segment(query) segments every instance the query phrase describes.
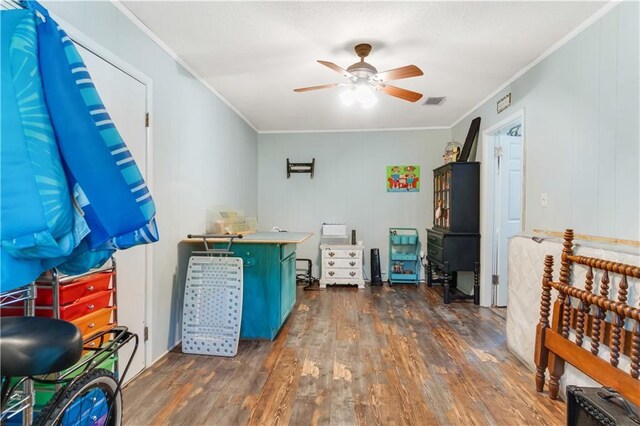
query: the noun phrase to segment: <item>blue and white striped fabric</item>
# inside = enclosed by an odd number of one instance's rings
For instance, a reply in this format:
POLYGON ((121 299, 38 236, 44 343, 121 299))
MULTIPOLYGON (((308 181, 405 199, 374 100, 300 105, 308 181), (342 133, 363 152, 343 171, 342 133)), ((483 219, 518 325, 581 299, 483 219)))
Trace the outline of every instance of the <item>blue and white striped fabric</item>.
POLYGON ((40 46, 40 62, 44 89, 62 156, 67 167, 67 176, 73 188, 77 204, 81 207, 90 230, 87 241, 91 250, 120 249, 158 241, 158 232, 155 220, 155 206, 148 188, 131 154, 116 128, 100 98, 85 64, 69 37, 37 2, 28 3, 44 16, 44 21, 37 24, 38 38, 40 46))
POLYGON ((66 273, 78 274, 103 264, 116 250, 158 241, 158 232, 155 220, 155 205, 142 175, 101 100, 85 65, 70 39, 41 5, 33 1, 26 1, 29 10, 1 11, 1 94, 2 106, 0 140, 0 266, 1 271, 0 290, 5 291, 30 283, 43 271, 55 267, 66 273))

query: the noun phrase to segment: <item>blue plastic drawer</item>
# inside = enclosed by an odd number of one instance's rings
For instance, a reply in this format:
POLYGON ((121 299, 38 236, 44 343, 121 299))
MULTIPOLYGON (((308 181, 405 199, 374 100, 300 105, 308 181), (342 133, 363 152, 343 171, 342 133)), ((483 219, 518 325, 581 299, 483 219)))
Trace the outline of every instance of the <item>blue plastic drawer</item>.
POLYGON ((417 274, 391 274, 391 280, 394 281, 416 281, 417 279, 417 274))

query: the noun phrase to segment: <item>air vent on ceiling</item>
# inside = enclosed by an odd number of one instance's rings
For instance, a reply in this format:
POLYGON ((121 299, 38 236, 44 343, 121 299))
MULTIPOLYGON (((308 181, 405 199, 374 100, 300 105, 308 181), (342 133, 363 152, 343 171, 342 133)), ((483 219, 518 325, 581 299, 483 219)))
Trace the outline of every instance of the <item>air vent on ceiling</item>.
POLYGON ((435 106, 439 105, 443 103, 445 99, 445 97, 428 97, 424 103, 422 104, 425 105, 430 105, 435 106))

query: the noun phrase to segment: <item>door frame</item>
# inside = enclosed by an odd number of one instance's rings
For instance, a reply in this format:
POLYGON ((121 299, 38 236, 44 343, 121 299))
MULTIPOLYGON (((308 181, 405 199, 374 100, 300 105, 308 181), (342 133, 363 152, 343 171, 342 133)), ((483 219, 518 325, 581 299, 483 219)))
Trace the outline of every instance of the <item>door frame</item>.
MULTIPOLYGON (((149 77, 108 49, 55 14, 50 12, 51 17, 61 25, 71 40, 78 44, 139 82, 145 86, 146 100, 146 112, 153 118, 153 80, 149 77)), ((147 245, 145 252, 145 269, 146 269, 144 286, 145 326, 152 330, 152 317, 153 299, 151 282, 153 282, 153 245, 147 245)), ((153 192, 153 137, 152 126, 146 127, 146 167, 144 171, 146 184, 151 192, 153 192)), ((145 366, 143 370, 150 367, 153 363, 152 354, 152 336, 150 332, 146 341, 143 336, 139 336, 140 343, 144 348, 145 354, 144 358, 145 366)))
POLYGON ((515 121, 520 121, 522 128, 522 176, 521 199, 521 231, 525 229, 526 175, 526 143, 525 110, 522 109, 486 129, 482 132, 481 189, 480 234, 485 237, 481 239, 481 246, 480 261, 482 266, 480 276, 480 306, 489 307, 493 305, 494 290, 492 282, 494 245, 494 230, 495 182, 494 139, 500 131, 515 121))

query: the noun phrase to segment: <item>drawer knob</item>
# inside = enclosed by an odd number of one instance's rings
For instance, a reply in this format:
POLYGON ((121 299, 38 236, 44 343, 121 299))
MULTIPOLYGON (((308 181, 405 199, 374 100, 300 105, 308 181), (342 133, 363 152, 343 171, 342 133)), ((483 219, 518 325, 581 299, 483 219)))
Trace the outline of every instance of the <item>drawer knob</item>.
POLYGON ((90 310, 94 310, 95 309, 95 305, 91 304, 86 307, 90 310))
POLYGON ((352 272, 354 271, 350 272, 349 271, 349 275, 352 277, 354 277, 356 274, 356 272, 352 272))
POLYGON ((88 328, 92 329, 96 326, 95 325, 94 323, 90 323, 88 326, 88 328))
POLYGON ((335 272, 334 271, 330 271, 327 273, 331 276, 335 275, 335 272))
POLYGON ((335 262, 334 261, 330 261, 327 263, 331 266, 334 266, 335 262))
POLYGON ((353 267, 354 265, 355 267, 356 263, 355 261, 351 261, 350 260, 349 265, 353 267))
POLYGON ((87 345, 90 347, 95 347, 96 343, 95 345, 95 342, 91 342, 87 345))
POLYGON ((91 286, 89 286, 85 289, 89 292, 92 292, 94 289, 94 287, 90 285, 91 286))
POLYGON ((356 255, 356 253, 355 252, 351 252, 348 254, 352 257, 355 257, 356 255))
POLYGON ((327 254, 331 257, 333 257, 335 254, 335 252, 330 252, 327 254))

